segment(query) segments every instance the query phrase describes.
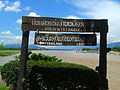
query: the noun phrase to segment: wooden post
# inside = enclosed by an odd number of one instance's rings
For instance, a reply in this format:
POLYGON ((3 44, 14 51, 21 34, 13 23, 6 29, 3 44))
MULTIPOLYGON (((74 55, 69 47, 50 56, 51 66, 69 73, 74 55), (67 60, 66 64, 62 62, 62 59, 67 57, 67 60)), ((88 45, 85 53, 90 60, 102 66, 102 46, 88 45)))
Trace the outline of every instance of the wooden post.
POLYGON ((99 73, 101 78, 103 82, 101 83, 103 83, 103 87, 104 89, 102 90, 107 90, 108 88, 107 75, 107 50, 106 52, 107 48, 107 33, 100 33, 100 55, 99 59, 100 57, 99 64, 99 73))
POLYGON ((107 36, 108 28, 107 21, 106 21, 103 27, 103 29, 100 33, 100 49, 99 62, 99 71, 98 69, 101 79, 103 80, 101 80, 103 85, 103 89, 101 90, 107 90, 108 89, 108 85, 107 74, 107 36))
POLYGON ((29 31, 21 31, 23 32, 22 39, 21 53, 20 63, 18 71, 18 79, 17 86, 17 90, 24 90, 27 88, 25 88, 26 74, 26 68, 28 56, 27 53, 28 53, 28 49, 29 35, 29 31))

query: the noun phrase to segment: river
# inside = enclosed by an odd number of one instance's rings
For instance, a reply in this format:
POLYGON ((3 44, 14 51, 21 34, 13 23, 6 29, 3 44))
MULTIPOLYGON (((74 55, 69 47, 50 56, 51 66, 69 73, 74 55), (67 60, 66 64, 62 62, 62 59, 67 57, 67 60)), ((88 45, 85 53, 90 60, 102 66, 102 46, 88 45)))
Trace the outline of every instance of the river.
POLYGON ((12 60, 15 60, 15 56, 20 55, 18 54, 14 54, 16 55, 4 56, 0 56, 0 66, 5 64, 6 63, 7 63, 12 60))

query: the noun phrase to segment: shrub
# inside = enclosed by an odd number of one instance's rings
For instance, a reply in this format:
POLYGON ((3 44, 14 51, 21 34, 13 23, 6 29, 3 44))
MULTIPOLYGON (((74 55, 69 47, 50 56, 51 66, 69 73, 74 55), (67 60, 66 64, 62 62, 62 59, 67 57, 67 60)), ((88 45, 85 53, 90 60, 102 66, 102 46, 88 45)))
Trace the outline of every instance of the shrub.
MULTIPOLYGON (((34 54, 36 58, 36 56, 37 55, 43 59, 43 60, 29 60, 27 64, 26 84, 26 86, 28 89, 29 90, 49 90, 64 90, 65 88, 69 88, 66 90, 71 90, 69 89, 76 90, 96 90, 95 88, 99 87, 99 78, 97 73, 93 70, 87 67, 82 65, 70 64, 71 63, 58 62, 58 59, 55 57, 51 56, 49 57, 42 54, 38 54, 34 54)), ((16 87, 18 75, 16 69, 18 67, 19 63, 19 61, 17 60, 13 61, 11 61, 8 63, 3 65, 2 69, 1 67, 1 72, 2 78, 7 84, 8 85, 13 85, 11 86, 16 87)), ((31 58, 33 59, 33 57, 31 58)))
POLYGON ((32 55, 30 57, 31 60, 39 60, 39 56, 35 53, 32 53, 32 55))
POLYGON ((17 83, 16 84, 17 78, 17 73, 16 68, 18 67, 19 61, 11 61, 8 63, 3 65, 2 69, 1 70, 2 79, 7 83, 7 86, 12 85, 15 87, 16 87, 17 83))
POLYGON ((30 60, 34 60, 39 61, 39 60, 50 61, 60 61, 62 60, 55 57, 57 56, 48 56, 41 53, 35 54, 37 53, 32 53, 30 57, 29 58, 30 60))
POLYGON ((4 66, 0 66, 0 73, 1 71, 3 67, 4 66))
POLYGON ((3 84, 0 84, 0 90, 10 90, 10 88, 3 84))
POLYGON ((116 46, 111 50, 115 51, 120 52, 120 46, 116 46))
POLYGON ((67 63, 66 63, 51 62, 46 65, 46 64, 42 66, 36 65, 32 68, 30 73, 29 76, 29 85, 31 89, 31 90, 35 89, 36 90, 41 90, 41 89, 45 90, 46 87, 47 90, 51 90, 52 87, 53 89, 54 90, 64 90, 65 88, 69 88, 66 90, 78 90, 76 89, 83 90, 97 90, 98 86, 99 88, 99 83, 98 74, 92 70, 84 66, 80 65, 71 64, 67 63))
POLYGON ((3 49, 4 47, 2 43, 0 43, 0 49, 3 49))

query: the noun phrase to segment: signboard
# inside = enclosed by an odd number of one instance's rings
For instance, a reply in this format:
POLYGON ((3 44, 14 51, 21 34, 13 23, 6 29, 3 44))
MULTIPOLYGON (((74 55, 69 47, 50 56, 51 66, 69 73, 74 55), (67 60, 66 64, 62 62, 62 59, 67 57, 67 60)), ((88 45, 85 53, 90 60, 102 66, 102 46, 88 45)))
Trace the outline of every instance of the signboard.
POLYGON ((38 45, 42 45, 55 46, 92 46, 96 45, 96 34, 54 34, 40 33, 36 33, 35 36, 35 42, 34 43, 38 45))
MULTIPOLYGON (((28 45, 29 35, 29 31, 39 31, 58 32, 100 32, 100 48, 99 63, 99 67, 96 68, 96 69, 99 73, 100 78, 103 83, 101 86, 102 89, 107 90, 108 90, 108 81, 106 77, 107 77, 107 54, 108 50, 107 45, 107 37, 108 27, 108 23, 107 19, 67 19, 57 18, 39 17, 31 17, 23 16, 22 19, 22 40, 21 55, 19 68, 18 73, 17 90, 22 90, 26 89, 25 85, 27 84, 24 82, 26 79, 26 69, 28 57, 28 45)), ((35 35, 35 39, 34 43, 38 45, 42 45, 57 46, 91 46, 96 45, 96 34, 57 34, 59 33, 54 34, 40 33, 36 33, 35 35)))
POLYGON ((40 17, 31 17, 23 16, 22 19, 22 30, 42 31, 55 32, 100 32, 102 31, 107 32, 107 19, 70 19, 56 18, 40 17))

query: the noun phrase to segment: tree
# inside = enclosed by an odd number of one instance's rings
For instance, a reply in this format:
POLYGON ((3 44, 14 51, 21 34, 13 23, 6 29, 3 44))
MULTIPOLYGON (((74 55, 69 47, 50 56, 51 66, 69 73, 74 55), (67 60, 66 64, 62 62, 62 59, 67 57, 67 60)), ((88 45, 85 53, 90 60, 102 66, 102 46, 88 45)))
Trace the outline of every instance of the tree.
POLYGON ((1 42, 0 47, 0 49, 4 48, 3 44, 1 42))
POLYGON ((115 46, 113 49, 113 51, 119 51, 120 53, 120 46, 115 46))

